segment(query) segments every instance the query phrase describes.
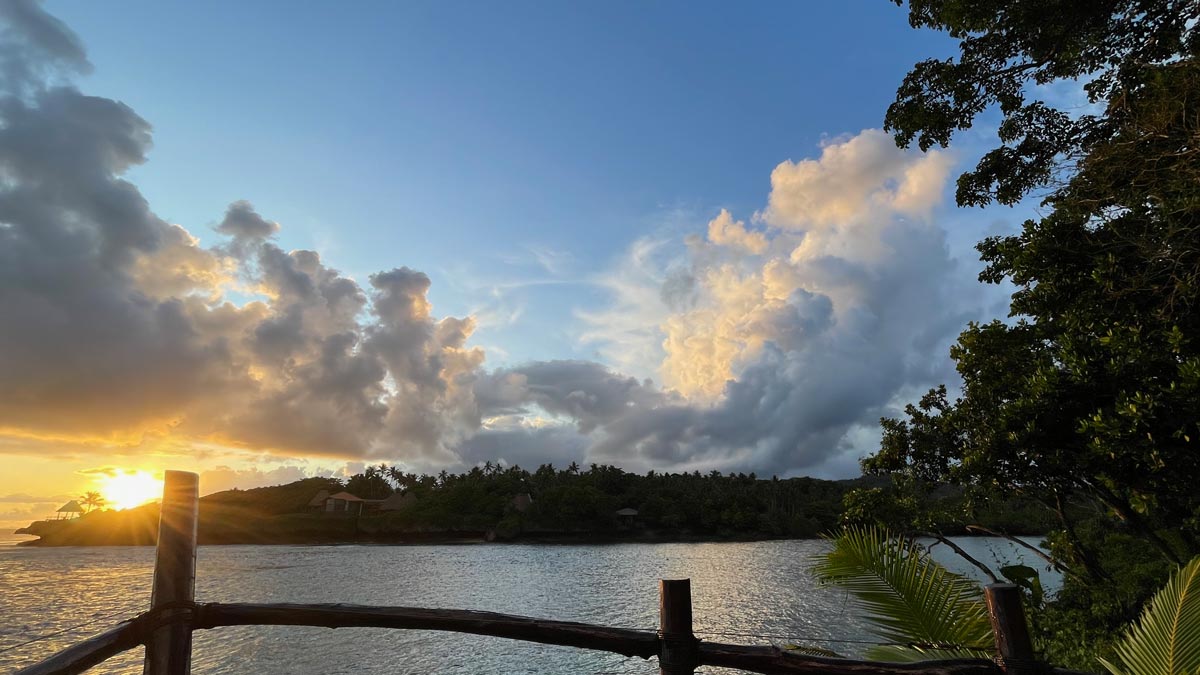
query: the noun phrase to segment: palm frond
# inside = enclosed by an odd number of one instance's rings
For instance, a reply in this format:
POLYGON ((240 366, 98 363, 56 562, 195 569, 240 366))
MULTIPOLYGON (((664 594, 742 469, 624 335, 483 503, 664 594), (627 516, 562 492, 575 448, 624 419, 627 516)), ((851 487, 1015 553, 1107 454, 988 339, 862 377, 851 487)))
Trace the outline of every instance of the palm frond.
POLYGON ((791 644, 787 644, 782 647, 783 650, 811 656, 815 656, 831 658, 842 658, 841 655, 828 649, 807 645, 791 644))
POLYGON ((983 649, 953 648, 932 648, 915 645, 878 645, 868 648, 865 652, 866 659, 874 661, 906 663, 969 658, 980 658, 987 659, 991 657, 991 652, 983 649))
POLYGON ((923 659, 940 658, 946 653, 953 657, 975 656, 994 641, 980 587, 973 581, 950 572, 935 562, 915 543, 895 537, 883 530, 872 527, 847 528, 833 540, 834 548, 819 559, 814 571, 820 581, 846 589, 862 604, 877 636, 890 643, 933 645, 930 649, 899 648, 925 655, 923 659))
POLYGON ((1115 649, 1117 658, 1115 663, 1100 659, 1106 668, 1116 675, 1191 675, 1200 671, 1200 555, 1174 574, 1167 584, 1149 601, 1137 623, 1130 626, 1115 649))

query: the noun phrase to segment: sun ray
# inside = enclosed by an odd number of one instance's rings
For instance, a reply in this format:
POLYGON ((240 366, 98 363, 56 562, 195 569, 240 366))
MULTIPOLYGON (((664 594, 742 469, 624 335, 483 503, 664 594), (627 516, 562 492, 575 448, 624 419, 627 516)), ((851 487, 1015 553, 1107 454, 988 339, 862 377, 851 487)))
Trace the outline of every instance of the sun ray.
POLYGON ((119 471, 111 475, 107 475, 100 479, 100 490, 108 507, 119 510, 132 508, 160 498, 162 493, 163 482, 149 473, 140 470, 119 471))

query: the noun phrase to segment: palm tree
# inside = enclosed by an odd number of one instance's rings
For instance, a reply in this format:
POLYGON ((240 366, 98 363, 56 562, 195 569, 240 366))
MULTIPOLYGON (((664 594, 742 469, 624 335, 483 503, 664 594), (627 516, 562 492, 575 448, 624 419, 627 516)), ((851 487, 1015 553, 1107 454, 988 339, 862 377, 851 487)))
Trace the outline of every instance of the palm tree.
POLYGON ((80 504, 86 508, 85 514, 92 511, 103 507, 107 502, 99 492, 95 491, 87 491, 79 500, 80 504))
POLYGON ((944 658, 989 657, 994 640, 980 586, 969 579, 950 572, 930 558, 924 549, 911 540, 896 537, 884 530, 872 527, 850 527, 833 540, 834 548, 823 556, 813 571, 821 582, 842 587, 858 598, 865 608, 876 635, 892 644, 875 646, 867 651, 867 658, 883 661, 914 661, 944 658))
MULTIPOLYGON (((878 637, 899 644, 876 646, 867 651, 868 659, 905 661, 988 656, 993 637, 979 587, 969 580, 951 573, 932 560, 918 544, 876 528, 848 528, 833 539, 834 549, 822 556, 813 571, 820 581, 847 589, 863 603, 878 637)), ((1128 627, 1115 649, 1115 662, 1098 659, 1113 675, 1194 675, 1200 672, 1200 555, 1176 572, 1166 585, 1149 601, 1137 623, 1128 627)))
POLYGON ((1115 662, 1099 659, 1102 664, 1115 675, 1191 675, 1200 672, 1200 555, 1177 571, 1163 588, 1147 603, 1139 620, 1128 628, 1115 648, 1116 656, 1115 662))

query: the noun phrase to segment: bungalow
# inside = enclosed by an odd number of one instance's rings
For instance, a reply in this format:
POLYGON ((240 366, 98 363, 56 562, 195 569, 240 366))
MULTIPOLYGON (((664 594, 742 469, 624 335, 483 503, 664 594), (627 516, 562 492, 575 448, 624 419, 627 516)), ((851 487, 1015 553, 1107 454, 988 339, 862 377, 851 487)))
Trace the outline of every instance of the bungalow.
POLYGON ((384 499, 380 500, 365 500, 368 507, 380 511, 400 511, 411 507, 418 499, 416 494, 410 491, 396 492, 384 499))
POLYGON ((533 500, 529 493, 521 493, 514 496, 511 501, 512 506, 517 512, 522 513, 526 512, 531 507, 533 500))
POLYGON ((623 527, 630 527, 636 524, 636 519, 638 515, 638 511, 632 508, 627 507, 615 511, 615 516, 617 517, 619 525, 623 527))
POLYGON ((56 516, 55 520, 71 519, 79 516, 84 513, 84 510, 76 500, 71 500, 56 511, 56 516))
POLYGON ((350 493, 343 491, 328 496, 324 501, 326 513, 349 513, 356 514, 361 513, 364 500, 350 493))
POLYGON ((383 499, 363 499, 344 491, 332 494, 327 490, 321 490, 309 501, 308 506, 313 513, 337 514, 352 513, 398 511, 408 508, 417 501, 417 496, 412 492, 395 493, 383 499))
POLYGON ((331 493, 327 490, 322 489, 307 504, 310 511, 317 512, 324 512, 326 509, 326 500, 330 497, 331 493))

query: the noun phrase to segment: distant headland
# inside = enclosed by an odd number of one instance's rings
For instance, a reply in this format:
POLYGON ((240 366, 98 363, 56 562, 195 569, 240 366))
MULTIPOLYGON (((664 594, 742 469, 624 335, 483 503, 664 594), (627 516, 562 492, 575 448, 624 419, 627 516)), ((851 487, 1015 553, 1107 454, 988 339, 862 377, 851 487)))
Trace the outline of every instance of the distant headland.
MULTIPOLYGON (((546 464, 533 472, 488 464, 461 474, 413 475, 386 466, 372 467, 350 479, 308 478, 285 485, 214 493, 200 499, 200 544, 324 544, 369 543, 387 544, 493 542, 719 541, 811 538, 834 529, 842 517, 846 494, 885 490, 888 480, 870 477, 836 481, 811 478, 762 479, 752 474, 649 473, 641 476, 609 466, 555 468, 546 464)), ((95 508, 78 517, 38 521, 15 532, 39 537, 20 545, 38 546, 154 545, 159 510, 157 504, 116 511, 95 508)), ((993 505, 967 519, 963 495, 951 489, 940 497, 944 505, 936 529, 945 532, 961 531, 967 522, 983 523, 1015 534, 1039 534, 1048 528, 1029 506, 1016 501, 993 505)))

